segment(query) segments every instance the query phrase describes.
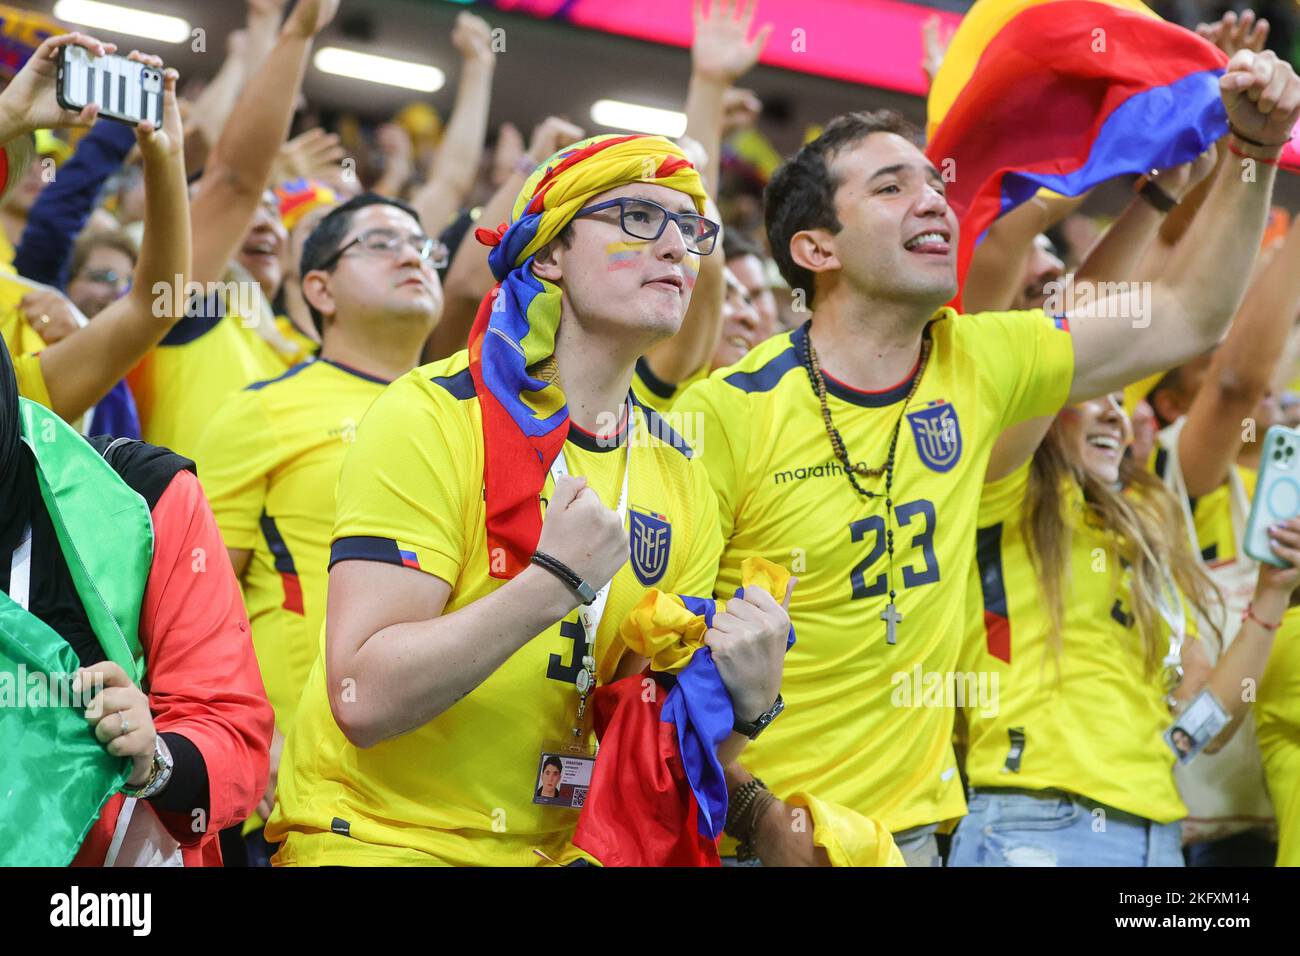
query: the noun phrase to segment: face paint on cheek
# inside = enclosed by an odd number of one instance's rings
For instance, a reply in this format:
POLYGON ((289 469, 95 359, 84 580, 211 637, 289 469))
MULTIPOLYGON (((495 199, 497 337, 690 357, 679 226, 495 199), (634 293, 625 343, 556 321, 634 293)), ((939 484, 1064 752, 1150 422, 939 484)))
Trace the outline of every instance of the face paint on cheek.
POLYGON ((648 243, 642 242, 630 242, 621 241, 608 244, 605 248, 605 252, 607 260, 607 271, 614 271, 634 267, 639 260, 641 249, 648 243))
POLYGON ((683 275, 683 280, 687 291, 692 290, 697 281, 699 272, 700 265, 699 256, 694 254, 688 254, 682 259, 683 275))

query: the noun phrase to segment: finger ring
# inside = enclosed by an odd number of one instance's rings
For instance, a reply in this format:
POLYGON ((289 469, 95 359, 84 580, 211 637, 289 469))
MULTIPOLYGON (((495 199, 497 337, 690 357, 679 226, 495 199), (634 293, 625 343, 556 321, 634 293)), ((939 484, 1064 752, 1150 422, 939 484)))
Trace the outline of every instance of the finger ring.
POLYGON ((40 314, 39 319, 40 323, 44 326, 50 324, 50 317, 46 314, 40 314))
POLYGON ((118 736, 124 736, 130 732, 129 724, 124 712, 121 715, 121 728, 118 736))

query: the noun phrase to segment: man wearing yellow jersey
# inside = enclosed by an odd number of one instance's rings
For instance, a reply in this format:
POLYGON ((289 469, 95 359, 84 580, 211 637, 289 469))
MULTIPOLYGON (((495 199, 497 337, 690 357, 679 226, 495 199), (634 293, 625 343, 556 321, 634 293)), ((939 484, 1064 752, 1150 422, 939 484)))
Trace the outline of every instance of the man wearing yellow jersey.
MULTIPOLYGON (((952 709, 895 707, 891 702, 892 675, 954 671, 979 497, 994 442, 1006 427, 1121 386, 1210 347, 1240 299, 1273 187, 1269 172, 1249 184, 1229 174, 1218 178, 1176 272, 1151 288, 1152 320, 1135 349, 1131 325, 1077 314, 1050 319, 1041 311, 985 314, 974 320, 939 307, 956 293, 956 218, 945 202, 943 180, 894 114, 840 116, 775 174, 765 198, 769 244, 787 282, 816 313, 809 325, 770 340, 739 363, 692 387, 674 407, 675 414, 703 416, 703 455, 720 502, 725 548, 716 593, 734 588, 742 558, 756 554, 787 565, 802 576, 791 611, 800 639, 791 652, 783 686, 790 713, 752 748, 731 775, 735 789, 757 776, 781 798, 745 837, 765 862, 813 862, 819 827, 798 826, 789 800, 803 793, 882 821, 910 862, 936 863, 935 826, 965 810, 951 745, 952 709)), ((1273 56, 1242 51, 1221 83, 1233 126, 1261 142, 1284 142, 1300 102, 1300 80, 1273 56), (1275 89, 1257 105, 1242 90, 1258 95, 1273 82, 1275 89)), ((1097 316, 1119 314, 1104 300, 1095 304, 1097 316)))
POLYGON ((279 754, 316 654, 324 616, 329 544, 335 518, 335 487, 345 451, 354 438, 363 415, 385 386, 417 365, 421 347, 438 319, 442 298, 436 268, 446 261, 446 249, 424 235, 414 210, 399 201, 365 193, 330 212, 313 231, 304 246, 302 285, 314 320, 323 331, 321 354, 271 380, 255 383, 227 399, 201 439, 199 449, 205 463, 203 483, 243 590, 258 659, 276 719, 270 782, 260 813, 264 818, 273 804, 279 754))
POLYGON ((308 356, 315 345, 308 334, 273 316, 267 303, 274 299, 281 277, 280 256, 285 237, 274 195, 264 188, 289 126, 314 36, 333 19, 339 0, 305 0, 296 4, 282 27, 275 47, 244 87, 209 156, 193 196, 193 277, 204 293, 190 298, 185 317, 129 377, 146 442, 164 445, 193 459, 203 430, 227 397, 252 382, 274 377, 308 356))
MULTIPOLYGON (((676 332, 688 302, 687 261, 712 252, 718 226, 701 217, 705 197, 697 174, 676 146, 658 137, 608 136, 579 142, 547 160, 524 184, 508 230, 478 235, 495 247, 490 257, 500 282, 481 307, 470 349, 405 375, 375 400, 345 458, 339 485, 323 653, 313 668, 285 749, 268 839, 285 841, 275 861, 282 864, 431 864, 528 865, 571 861, 575 808, 535 799, 544 756, 563 754, 567 769, 579 767, 586 752, 585 686, 638 671, 641 661, 623 653, 617 626, 648 586, 692 595, 711 593, 721 543, 708 479, 689 445, 628 393, 634 362, 651 344, 676 332), (536 435, 558 427, 550 462, 529 440, 521 421, 536 435)), ((733 702, 738 726, 767 723, 779 712, 778 689, 788 616, 770 595, 756 592, 729 604, 706 637, 733 702)), ((735 732, 723 747, 732 758, 745 738, 735 732)))

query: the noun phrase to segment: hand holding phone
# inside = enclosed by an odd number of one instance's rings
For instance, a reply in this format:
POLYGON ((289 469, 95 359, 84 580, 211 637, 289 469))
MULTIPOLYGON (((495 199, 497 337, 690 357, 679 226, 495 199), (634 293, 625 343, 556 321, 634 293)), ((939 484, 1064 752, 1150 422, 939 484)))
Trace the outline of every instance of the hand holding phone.
POLYGON ((95 56, 109 55, 116 50, 116 46, 80 33, 70 33, 48 38, 39 47, 0 95, 0 141, 6 142, 36 129, 75 126, 89 126, 95 119, 100 108, 93 102, 76 109, 65 108, 59 103, 55 92, 62 50, 66 47, 75 47, 95 56))

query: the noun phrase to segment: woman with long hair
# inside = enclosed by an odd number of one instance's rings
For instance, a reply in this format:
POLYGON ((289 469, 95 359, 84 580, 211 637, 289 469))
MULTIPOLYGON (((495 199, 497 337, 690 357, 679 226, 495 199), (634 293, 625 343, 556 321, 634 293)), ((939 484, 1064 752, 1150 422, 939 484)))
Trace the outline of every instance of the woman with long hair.
MULTIPOLYGON (((972 584, 970 621, 962 669, 989 673, 985 699, 964 702, 970 811, 955 834, 949 865, 1052 865, 1181 866, 1179 819, 1187 814, 1172 773, 1176 753, 1166 738, 1188 702, 1207 690, 1228 721, 1206 747, 1212 751, 1227 741, 1248 709, 1241 681, 1259 678, 1300 570, 1264 566, 1241 633, 1226 655, 1198 681, 1182 683, 1183 660, 1200 654, 1187 622, 1210 619, 1221 598, 1190 548, 1180 507, 1162 483, 1124 453, 1133 435, 1117 394, 1066 408, 1058 415, 1028 462, 985 486, 976 540, 978 584, 972 584)), ((1274 529, 1273 551, 1285 560, 1300 564, 1300 520, 1274 529)), ((1188 727, 1169 738, 1186 745, 1188 727)))

